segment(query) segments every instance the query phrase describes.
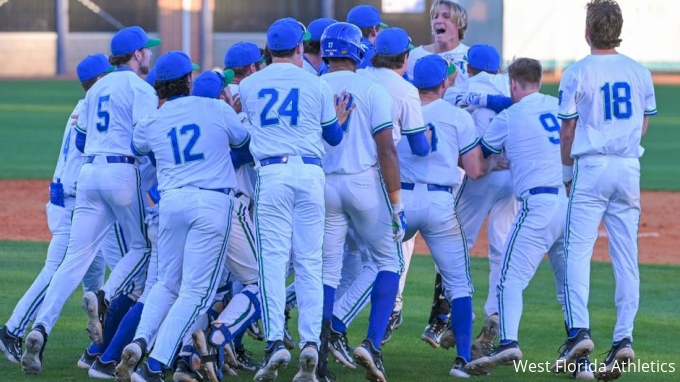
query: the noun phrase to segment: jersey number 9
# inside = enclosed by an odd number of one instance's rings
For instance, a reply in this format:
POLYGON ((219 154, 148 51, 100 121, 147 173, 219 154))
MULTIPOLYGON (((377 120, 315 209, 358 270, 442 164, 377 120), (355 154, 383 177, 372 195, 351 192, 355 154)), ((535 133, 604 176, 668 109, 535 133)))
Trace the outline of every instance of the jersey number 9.
POLYGON ((273 125, 278 125, 280 122, 280 117, 290 117, 289 127, 297 126, 297 124, 299 113, 298 105, 299 97, 299 89, 295 88, 291 89, 289 93, 281 103, 277 104, 279 98, 279 94, 277 90, 273 88, 264 88, 259 91, 258 98, 269 98, 260 115, 260 127, 263 127, 273 125), (278 106, 273 116, 269 116, 272 110, 276 106, 278 106))
POLYGON ((560 144, 559 134, 560 130, 560 126, 556 118, 553 114, 549 113, 541 114, 539 118, 543 127, 547 132, 551 133, 548 138, 552 144, 560 144), (553 133, 557 132, 557 134, 553 133))

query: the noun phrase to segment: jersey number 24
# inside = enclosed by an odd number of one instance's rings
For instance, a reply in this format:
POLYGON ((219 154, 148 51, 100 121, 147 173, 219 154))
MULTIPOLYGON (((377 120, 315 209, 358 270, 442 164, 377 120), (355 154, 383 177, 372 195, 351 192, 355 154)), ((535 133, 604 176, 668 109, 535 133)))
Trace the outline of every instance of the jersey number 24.
POLYGON ((278 125, 280 122, 280 117, 288 117, 290 120, 289 127, 297 126, 299 113, 298 105, 299 97, 299 89, 295 88, 291 89, 287 96, 279 104, 279 92, 273 88, 262 88, 258 94, 258 98, 266 98, 268 99, 260 115, 260 127, 270 126, 271 125, 278 125), (271 115, 273 110, 276 106, 276 111, 271 115))

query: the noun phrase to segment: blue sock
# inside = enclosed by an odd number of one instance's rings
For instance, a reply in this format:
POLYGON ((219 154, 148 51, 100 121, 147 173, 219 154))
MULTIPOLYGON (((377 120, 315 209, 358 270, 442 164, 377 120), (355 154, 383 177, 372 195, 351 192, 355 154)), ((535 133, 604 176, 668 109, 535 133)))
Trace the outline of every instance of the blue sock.
POLYGON ((335 316, 332 316, 331 323, 331 327, 335 332, 344 333, 348 330, 347 329, 345 325, 340 319, 335 316))
POLYGON ((442 321, 446 322, 448 318, 448 315, 444 314, 438 314, 437 317, 439 319, 442 321))
POLYGON ((266 348, 269 349, 271 348, 274 342, 275 341, 267 341, 266 344, 266 348))
POLYGON ((112 340, 122 320, 130 309, 136 302, 126 295, 119 295, 112 300, 109 307, 106 317, 103 330, 103 340, 102 344, 103 348, 102 352, 106 349, 112 340))
POLYGON ((134 340, 135 333, 140 321, 144 305, 143 303, 137 302, 128 312, 120 323, 119 327, 109 345, 100 359, 104 362, 115 361, 119 362, 122 356, 123 349, 134 340))
POLYGON ((336 289, 330 286, 324 284, 323 287, 324 292, 323 315, 323 321, 330 321, 333 316, 333 311, 335 296, 336 289))
POLYGON ((575 337, 578 333, 578 331, 582 328, 571 328, 569 331, 569 338, 571 338, 575 337))
POLYGON ((513 342, 512 340, 501 340, 499 343, 499 345, 503 345, 501 346, 507 345, 513 342))
POLYGON ((456 340, 456 347, 458 356, 464 358, 466 362, 471 362, 472 316, 472 297, 463 297, 461 298, 453 299, 451 302, 451 311, 454 312, 451 316, 451 327, 454 333, 456 340))
POLYGON ((394 272, 384 271, 380 271, 377 275, 374 283, 371 295, 371 308, 369 318, 369 325, 366 338, 371 340, 376 350, 380 350, 381 342, 384 336, 394 305, 398 291, 400 275, 394 272))
POLYGON ((163 364, 155 359, 150 357, 149 357, 147 361, 147 365, 148 365, 150 371, 157 373, 161 372, 163 369, 163 364))
POLYGON ((245 331, 242 331, 236 335, 233 340, 235 348, 241 348, 243 345, 243 338, 245 334, 245 331))

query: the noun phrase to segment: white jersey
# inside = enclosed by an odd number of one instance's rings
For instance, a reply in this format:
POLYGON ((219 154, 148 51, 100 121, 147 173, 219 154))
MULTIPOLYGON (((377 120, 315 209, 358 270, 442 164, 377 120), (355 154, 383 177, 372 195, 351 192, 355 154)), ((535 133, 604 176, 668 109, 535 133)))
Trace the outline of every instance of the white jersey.
POLYGON ((561 167, 560 142, 560 124, 556 117, 558 105, 557 98, 539 93, 535 93, 526 96, 516 103, 496 116, 483 135, 482 144, 491 151, 498 153, 504 150, 507 158, 510 163, 510 171, 515 194, 518 199, 529 190, 536 187, 563 187, 561 167))
POLYGON ((578 118, 571 154, 573 158, 584 155, 595 154, 616 155, 624 157, 640 158, 645 150, 640 145, 643 116, 657 114, 653 83, 649 70, 623 54, 612 55, 590 55, 572 65, 563 73, 559 89, 559 118, 564 120, 578 118))
POLYGON ((242 80, 240 84, 240 92, 243 108, 254 127, 250 149, 256 161, 270 157, 287 156, 287 155, 323 158, 325 152, 322 140, 322 127, 336 123, 337 119, 334 104, 333 94, 328 84, 323 80, 290 63, 274 63, 242 80))
MULTIPOLYGON (((250 198, 254 198, 255 192, 254 193, 256 178, 256 173, 252 164, 245 164, 236 169, 235 173, 238 185, 238 190, 250 198)), ((247 119, 247 115, 243 112, 238 113, 238 117, 243 123, 243 125, 252 137, 252 126, 247 119)), ((239 84, 230 83, 228 87, 233 97, 234 96, 239 95, 240 89, 239 84)))
MULTIPOLYGON (((467 55, 469 47, 461 42, 457 47, 451 50, 437 54, 449 62, 455 64, 457 74, 455 82, 456 85, 463 83, 468 79, 467 64, 467 55)), ((413 81, 414 69, 415 65, 418 59, 428 55, 434 54, 434 53, 427 51, 422 44, 421 46, 417 47, 410 51, 407 66, 407 74, 409 79, 413 81)))
POLYGON ((421 107, 426 122, 433 128, 432 147, 430 153, 424 157, 418 157, 412 153, 407 139, 403 139, 397 146, 400 163, 401 182, 432 184, 455 187, 460 184, 460 177, 458 165, 459 155, 462 155, 476 147, 479 139, 475 132, 475 127, 471 116, 466 112, 449 104, 443 100, 439 99, 421 107))
POLYGON ((416 132, 423 129, 425 124, 423 120, 419 96, 417 88, 391 69, 368 67, 357 71, 358 74, 367 78, 376 83, 380 84, 386 88, 392 100, 392 108, 393 136, 395 143, 401 141, 401 134, 407 134, 416 132))
POLYGON ((83 133, 88 134, 84 151, 84 155, 105 155, 134 156, 130 146, 133 128, 136 123, 156 110, 158 106, 158 99, 153 88, 130 69, 120 69, 105 76, 94 84, 87 92, 82 113, 79 116, 77 129, 83 133))
POLYGON ((391 109, 391 101, 389 95, 384 87, 365 78, 351 71, 346 70, 326 74, 321 77, 328 82, 335 94, 339 94, 345 91, 353 96, 353 102, 356 107, 350 114, 348 124, 341 143, 334 147, 326 144, 326 156, 324 160, 324 171, 328 174, 353 174, 362 173, 378 163, 376 142, 373 138, 374 134, 387 128, 392 128, 391 109))
MULTIPOLYGON (((75 143, 76 133, 75 128, 72 124, 72 119, 69 117, 65 127, 60 153, 53 177, 53 182, 59 181, 63 184, 64 196, 74 196, 76 189, 76 183, 81 167, 84 162, 84 159, 81 153, 76 147, 75 143)), ((70 115, 78 115, 82 112, 82 108, 84 104, 84 100, 79 100, 73 111, 70 115)))
POLYGON ((240 147, 247 142, 249 135, 237 118, 234 110, 221 100, 192 96, 187 96, 165 102, 163 106, 139 123, 134 132, 133 143, 136 150, 142 154, 155 153, 158 178, 158 188, 161 192, 186 186, 190 186, 208 189, 236 188, 237 185, 230 153, 230 147, 235 148, 240 147))
POLYGON ((455 86, 449 87, 446 91, 443 98, 448 102, 454 105, 463 107, 469 105, 473 105, 481 96, 492 95, 502 95, 508 97, 510 96, 509 82, 511 81, 506 73, 490 74, 486 72, 480 72, 462 83, 456 83, 455 86))
POLYGON ((303 60, 303 69, 310 73, 311 74, 318 76, 318 72, 310 62, 306 60, 303 60))

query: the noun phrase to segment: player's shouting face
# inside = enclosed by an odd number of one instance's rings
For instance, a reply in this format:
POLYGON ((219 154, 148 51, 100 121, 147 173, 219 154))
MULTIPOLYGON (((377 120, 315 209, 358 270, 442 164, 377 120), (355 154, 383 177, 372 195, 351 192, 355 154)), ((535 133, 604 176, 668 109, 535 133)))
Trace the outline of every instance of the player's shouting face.
POLYGON ((431 16, 431 28, 436 42, 442 42, 454 39, 458 36, 458 27, 452 19, 451 8, 445 4, 440 4, 431 16))

